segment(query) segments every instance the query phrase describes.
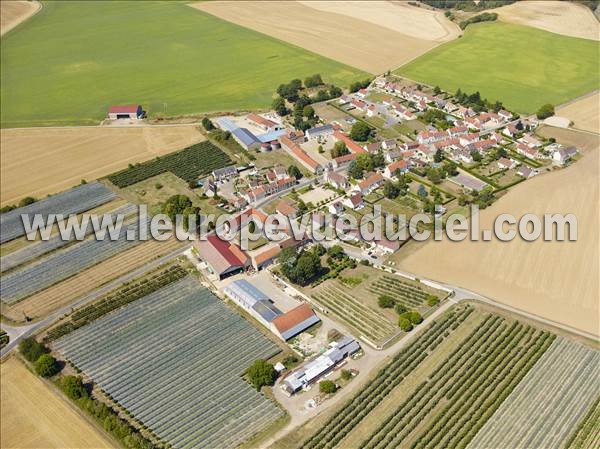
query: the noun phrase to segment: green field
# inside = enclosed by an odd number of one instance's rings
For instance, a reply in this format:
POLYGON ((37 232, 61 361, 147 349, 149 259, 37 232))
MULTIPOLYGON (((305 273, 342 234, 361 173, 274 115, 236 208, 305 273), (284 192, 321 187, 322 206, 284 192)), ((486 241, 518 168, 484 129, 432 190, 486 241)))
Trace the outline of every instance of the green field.
POLYGON ((32 18, 2 38, 1 96, 2 127, 95 123, 103 118, 109 104, 140 103, 152 115, 165 115, 173 116, 200 112, 263 108, 270 105, 273 92, 280 83, 320 72, 325 80, 344 87, 354 80, 366 77, 365 73, 294 46, 216 18, 179 2, 70 2, 45 2, 42 10, 32 18))
POLYGON ((600 42, 564 36, 524 26, 497 22, 484 24, 470 25, 462 38, 438 47, 397 70, 398 74, 432 85, 437 85, 453 93, 458 87, 469 93, 479 90, 483 96, 491 100, 500 100, 510 109, 522 113, 535 112, 539 106, 546 103, 559 104, 600 87, 599 61, 600 42))

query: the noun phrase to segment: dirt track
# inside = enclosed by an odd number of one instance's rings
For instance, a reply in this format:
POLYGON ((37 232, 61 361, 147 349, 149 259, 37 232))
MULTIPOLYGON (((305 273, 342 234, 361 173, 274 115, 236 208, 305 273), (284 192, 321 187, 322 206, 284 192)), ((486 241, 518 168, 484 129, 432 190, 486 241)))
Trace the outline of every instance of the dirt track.
POLYGON ((598 206, 600 199, 598 182, 599 168, 600 137, 557 128, 545 128, 544 134, 566 144, 573 144, 585 149, 584 158, 567 169, 534 178, 514 188, 495 204, 481 213, 481 229, 493 229, 492 222, 500 213, 509 213, 518 218, 527 213, 533 213, 539 217, 546 213, 574 213, 578 222, 578 242, 525 242, 518 238, 510 242, 472 242, 467 240, 457 243, 448 240, 415 245, 411 254, 401 250, 397 258, 400 268, 441 281, 447 282, 479 292, 495 300, 600 336, 599 283, 599 228, 598 206))
POLYGON ((13 1, 4 1, 0 2, 0 35, 3 35, 33 15, 41 8, 41 4, 36 1, 24 1, 17 0, 13 1))
POLYGON ((180 149, 203 140, 203 135, 193 126, 163 126, 120 128, 102 127, 33 128, 29 129, 2 129, 0 142, 1 148, 0 181, 1 205, 10 204, 25 196, 39 197, 67 189, 80 183, 81 179, 93 180, 124 168, 130 163, 136 163, 180 149))
POLYGON ((1 405, 2 403, 0 442, 1 448, 45 448, 49 449, 70 448, 111 448, 116 444, 109 440, 97 430, 77 412, 74 405, 68 403, 41 380, 34 375, 19 361, 12 357, 1 364, 1 405))
POLYGON ((260 32, 371 73, 377 73, 396 68, 428 51, 442 42, 458 37, 459 30, 440 13, 389 2, 364 2, 353 3, 335 2, 233 1, 216 1, 189 5, 223 19, 260 32))
POLYGON ((589 8, 569 1, 537 1, 520 1, 491 11, 498 13, 501 20, 533 27, 563 35, 600 41, 600 25, 589 8))

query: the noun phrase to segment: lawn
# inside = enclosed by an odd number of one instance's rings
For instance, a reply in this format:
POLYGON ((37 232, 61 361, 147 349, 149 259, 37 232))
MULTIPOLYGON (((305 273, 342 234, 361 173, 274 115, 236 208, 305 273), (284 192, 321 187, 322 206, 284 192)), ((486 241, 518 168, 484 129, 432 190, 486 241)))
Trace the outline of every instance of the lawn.
POLYGON ((560 104, 598 88, 600 84, 599 69, 600 42, 564 36, 524 26, 504 23, 489 23, 469 26, 462 38, 438 47, 397 70, 398 74, 455 92, 458 87, 469 93, 479 90, 483 96, 491 100, 500 100, 510 109, 522 113, 533 113, 544 103, 560 104))
POLYGON ((188 6, 182 2, 74 2, 44 2, 44 8, 26 23, 2 39, 2 66, 1 71, 2 123, 3 127, 94 123, 104 118, 108 105, 122 103, 139 103, 153 116, 164 114, 171 116, 201 112, 264 108, 270 105, 273 93, 280 83, 320 72, 325 81, 344 86, 367 75, 361 71, 245 28, 230 23, 188 6))

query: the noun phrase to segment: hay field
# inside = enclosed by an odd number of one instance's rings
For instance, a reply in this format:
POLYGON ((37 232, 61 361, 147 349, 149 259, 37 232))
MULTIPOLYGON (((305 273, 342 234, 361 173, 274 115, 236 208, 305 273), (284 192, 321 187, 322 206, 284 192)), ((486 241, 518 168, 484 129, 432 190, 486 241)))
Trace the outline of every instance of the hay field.
POLYGON ((527 213, 533 213, 539 216, 545 213, 574 213, 578 221, 578 242, 525 242, 517 238, 511 242, 492 241, 488 242, 451 242, 447 240, 413 245, 413 253, 401 251, 394 257, 400 267, 408 271, 473 290, 501 302, 600 336, 599 248, 600 244, 598 206, 600 200, 598 180, 599 176, 600 137, 564 129, 545 127, 541 132, 548 137, 554 137, 560 142, 577 145, 584 150, 584 157, 568 168, 531 179, 513 188, 492 206, 480 212, 481 229, 492 229, 493 218, 503 213, 510 213, 517 217, 527 213))
POLYGON ((439 44, 457 37, 460 30, 440 13, 413 7, 400 3, 378 2, 333 2, 247 1, 243 2, 229 1, 215 1, 195 4, 191 6, 231 22, 260 32, 370 73, 379 73, 399 66, 425 53, 439 44))
POLYGON ((82 448, 112 448, 116 445, 78 413, 77 409, 58 394, 52 390, 26 368, 19 360, 12 357, 0 365, 1 398, 0 443, 1 448, 43 448, 47 449, 82 448))
POLYGON ((3 35, 36 13, 41 6, 39 2, 35 1, 13 0, 15 1, 4 1, 0 2, 0 35, 3 35))
POLYGON ((525 26, 500 22, 470 25, 462 38, 442 45, 397 70, 400 75, 454 92, 459 88, 468 93, 479 91, 483 97, 493 101, 500 100, 508 109, 521 113, 533 113, 542 105, 548 103, 558 105, 600 88, 600 42, 564 36, 525 26))
POLYGON ((600 24, 590 9, 574 2, 564 1, 537 1, 520 1, 491 11, 499 14, 499 19, 507 22, 530 26, 558 34, 600 41, 600 24))
POLYGON ((93 127, 43 129, 3 129, 0 138, 1 151, 0 183, 1 205, 10 204, 25 196, 41 197, 67 189, 78 184, 82 179, 93 180, 127 167, 129 163, 141 162, 185 147, 203 140, 204 136, 193 126, 156 126, 129 128, 93 127))
POLYGON ((2 63, 1 67, 2 127, 45 126, 79 124, 94 124, 104 118, 109 104, 140 103, 151 117, 163 115, 178 116, 204 112, 267 108, 271 105, 273 93, 279 84, 318 73, 322 74, 324 80, 343 86, 367 75, 358 70, 246 28, 240 27, 189 7, 184 2, 132 1, 70 1, 66 2, 47 2, 37 15, 3 38, 1 51, 2 63), (123 30, 132 30, 128 34, 124 45, 123 30))
POLYGON ((594 93, 560 107, 556 108, 556 115, 562 117, 568 118, 573 124, 573 128, 594 132, 600 134, 600 90, 594 93))

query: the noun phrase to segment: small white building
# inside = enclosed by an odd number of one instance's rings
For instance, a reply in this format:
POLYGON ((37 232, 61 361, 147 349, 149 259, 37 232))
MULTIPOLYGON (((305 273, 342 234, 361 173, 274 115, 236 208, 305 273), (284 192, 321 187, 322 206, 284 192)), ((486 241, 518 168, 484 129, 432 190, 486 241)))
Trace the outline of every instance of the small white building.
POLYGON ((110 120, 127 119, 139 119, 143 118, 144 114, 141 105, 131 104, 129 105, 115 105, 110 107, 108 111, 108 117, 110 120))

